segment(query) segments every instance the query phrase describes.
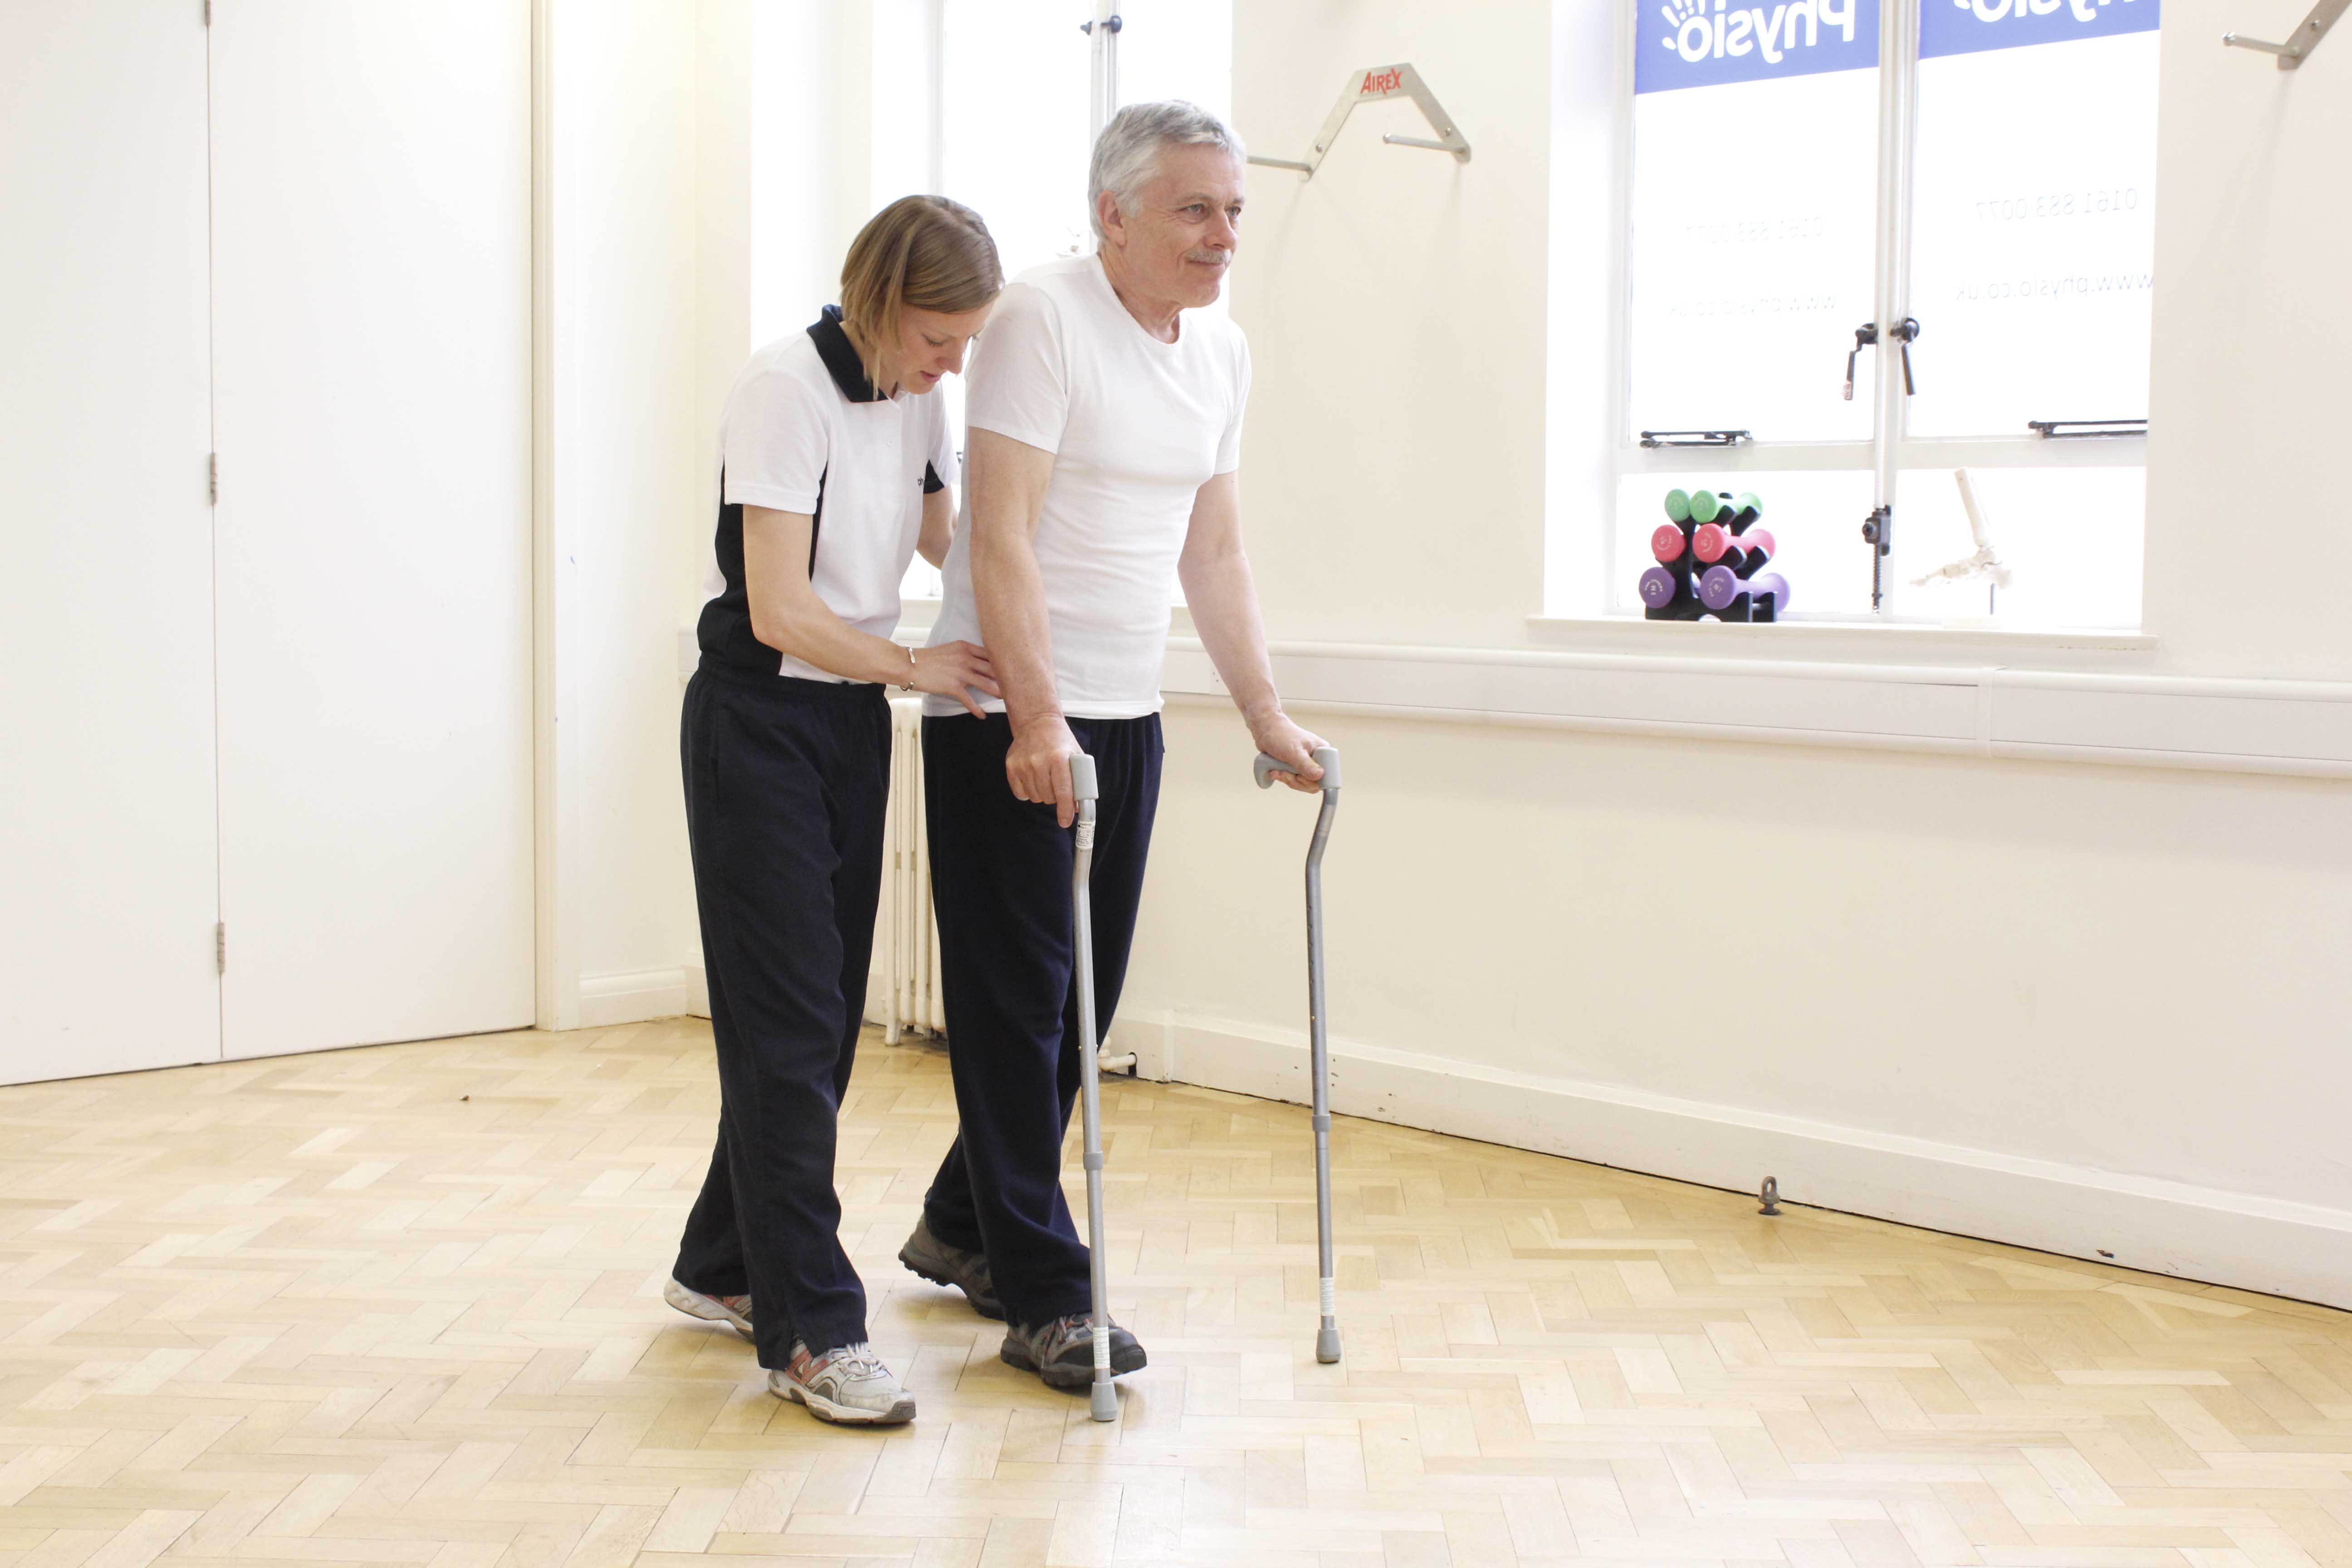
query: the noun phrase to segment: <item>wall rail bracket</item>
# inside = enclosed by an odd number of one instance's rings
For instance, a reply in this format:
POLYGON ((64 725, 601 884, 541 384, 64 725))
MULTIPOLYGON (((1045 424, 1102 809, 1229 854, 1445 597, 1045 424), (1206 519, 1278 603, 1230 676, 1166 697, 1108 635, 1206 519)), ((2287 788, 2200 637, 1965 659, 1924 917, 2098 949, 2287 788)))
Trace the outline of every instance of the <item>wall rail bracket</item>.
POLYGON ((2352 4, 2352 0, 2319 0, 2284 43, 2272 43, 2243 37, 2234 32, 2224 33, 2221 40, 2225 46, 2247 48, 2274 55, 2277 68, 2284 70, 2296 69, 2352 4))
POLYGON ((1447 152, 1462 164, 1471 160, 1471 147, 1411 63, 1400 63, 1370 68, 1350 74, 1336 104, 1316 136, 1312 148, 1304 162, 1250 155, 1249 163, 1294 170, 1311 178, 1332 146, 1353 109, 1359 104, 1398 97, 1410 98, 1438 133, 1437 140, 1389 134, 1382 138, 1387 144, 1447 152))

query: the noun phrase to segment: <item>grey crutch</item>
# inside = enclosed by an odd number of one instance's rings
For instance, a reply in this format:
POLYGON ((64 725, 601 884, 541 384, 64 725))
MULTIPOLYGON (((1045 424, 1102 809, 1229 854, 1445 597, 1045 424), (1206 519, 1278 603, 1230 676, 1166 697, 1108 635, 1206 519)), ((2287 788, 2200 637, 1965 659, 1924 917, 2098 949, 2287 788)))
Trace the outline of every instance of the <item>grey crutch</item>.
MULTIPOLYGON (((1311 758, 1322 769, 1320 807, 1306 861, 1305 877, 1308 971, 1312 1118, 1316 1161, 1320 1322, 1315 1347, 1318 1362, 1329 1364, 1340 1361, 1341 1346, 1336 1314, 1335 1253, 1329 1167, 1329 1072, 1324 966, 1320 866, 1338 806, 1340 780, 1339 756, 1335 747, 1315 749, 1311 758)), ((1260 752, 1254 761, 1254 774, 1260 789, 1271 787, 1274 772, 1290 772, 1290 765, 1260 752)))
POLYGON ((1111 1370, 1103 1186, 1103 1155, 1099 1098, 1099 1040, 1097 1026, 1090 899, 1090 869, 1096 831, 1098 788, 1093 758, 1079 752, 1069 759, 1076 815, 1073 884, 1075 984, 1077 994, 1084 1163, 1087 1176, 1093 1364, 1089 1415, 1098 1423, 1115 1420, 1118 1413, 1111 1370))

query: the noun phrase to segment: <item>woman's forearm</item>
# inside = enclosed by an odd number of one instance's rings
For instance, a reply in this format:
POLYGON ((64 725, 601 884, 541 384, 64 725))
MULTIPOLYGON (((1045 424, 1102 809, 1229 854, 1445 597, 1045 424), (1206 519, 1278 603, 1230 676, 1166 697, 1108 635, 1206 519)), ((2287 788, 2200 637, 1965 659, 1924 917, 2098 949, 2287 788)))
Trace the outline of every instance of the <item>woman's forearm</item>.
POLYGON ((743 510, 742 542, 747 604, 754 637, 763 645, 821 669, 854 680, 905 685, 911 679, 911 656, 904 647, 848 626, 817 595, 810 583, 807 565, 814 525, 812 517, 749 504, 743 510))
POLYGON ((784 604, 753 602, 751 608, 753 636, 765 646, 807 664, 850 679, 898 686, 908 684, 913 668, 911 650, 892 641, 856 630, 845 623, 811 591, 802 602, 784 604))

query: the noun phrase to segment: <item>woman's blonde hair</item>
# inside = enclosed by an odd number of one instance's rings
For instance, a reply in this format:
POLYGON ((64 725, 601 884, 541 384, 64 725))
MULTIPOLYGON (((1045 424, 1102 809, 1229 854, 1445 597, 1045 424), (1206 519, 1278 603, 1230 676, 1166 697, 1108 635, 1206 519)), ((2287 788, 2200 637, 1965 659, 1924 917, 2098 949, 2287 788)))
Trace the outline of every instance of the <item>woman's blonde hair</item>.
POLYGON ((980 215, 963 205, 939 195, 909 195, 892 202, 867 222, 849 247, 841 278, 841 305, 845 325, 851 328, 869 380, 879 388, 879 360, 885 347, 898 342, 902 307, 956 314, 982 309, 994 300, 1003 285, 997 249, 980 215))

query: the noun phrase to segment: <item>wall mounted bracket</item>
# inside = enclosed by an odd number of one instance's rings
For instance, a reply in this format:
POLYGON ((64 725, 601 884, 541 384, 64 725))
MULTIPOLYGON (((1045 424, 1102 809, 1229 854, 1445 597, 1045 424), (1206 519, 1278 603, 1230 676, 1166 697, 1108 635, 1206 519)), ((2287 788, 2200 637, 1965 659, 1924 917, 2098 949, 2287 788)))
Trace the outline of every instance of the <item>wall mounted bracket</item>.
POLYGON ((1249 163, 1294 170, 1311 177, 1335 142, 1354 106, 1395 97, 1410 97, 1439 135, 1437 140, 1388 134, 1382 139, 1389 144, 1447 152, 1459 163, 1470 162, 1471 148, 1410 62, 1370 68, 1351 74, 1336 105, 1318 132, 1306 161, 1250 156, 1249 163))
POLYGON ((2223 45, 2257 50, 2275 55, 2277 69, 2295 70, 2352 4, 2352 0, 2318 0, 2304 21, 2291 35, 2287 43, 2275 44, 2242 37, 2233 32, 2223 34, 2223 45))

